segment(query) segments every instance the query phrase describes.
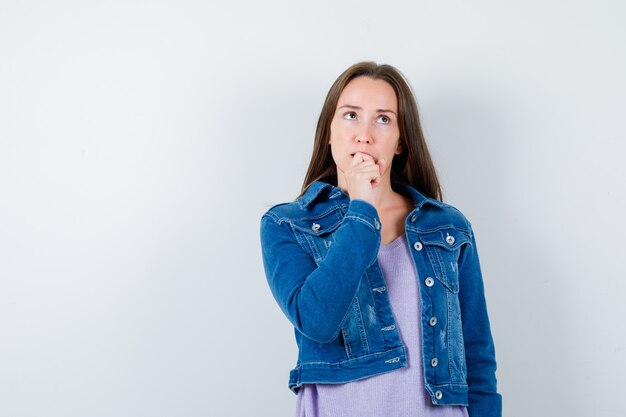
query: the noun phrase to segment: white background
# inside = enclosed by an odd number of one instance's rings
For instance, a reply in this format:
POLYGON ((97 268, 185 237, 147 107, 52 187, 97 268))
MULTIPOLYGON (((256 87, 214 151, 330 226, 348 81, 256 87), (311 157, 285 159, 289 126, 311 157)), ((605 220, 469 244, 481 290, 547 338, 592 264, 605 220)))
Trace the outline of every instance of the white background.
POLYGON ((97 1, 0 2, 0 416, 292 416, 296 399, 286 385, 297 354, 292 328, 270 295, 260 258, 259 219, 272 204, 293 199, 299 192, 310 157, 315 126, 327 89, 345 68, 362 59, 395 65, 407 76, 416 93, 428 142, 444 186, 445 200, 459 207, 473 224, 478 242, 499 365, 497 374, 506 416, 623 416, 626 361, 624 252, 626 197, 625 187, 626 7, 623 1, 497 1, 315 2, 97 1))

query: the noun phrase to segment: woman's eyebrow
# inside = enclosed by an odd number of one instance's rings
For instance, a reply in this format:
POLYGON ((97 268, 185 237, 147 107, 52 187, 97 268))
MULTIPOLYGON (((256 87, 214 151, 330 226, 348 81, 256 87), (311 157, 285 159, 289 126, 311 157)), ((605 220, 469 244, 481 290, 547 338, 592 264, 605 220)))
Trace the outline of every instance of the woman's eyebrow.
MULTIPOLYGON (((347 104, 346 105, 340 106, 338 109, 344 108, 345 107, 357 110, 362 110, 362 108, 358 106, 347 104)), ((397 114, 394 111, 386 109, 377 109, 376 112, 385 113, 391 113, 395 115, 397 114)))

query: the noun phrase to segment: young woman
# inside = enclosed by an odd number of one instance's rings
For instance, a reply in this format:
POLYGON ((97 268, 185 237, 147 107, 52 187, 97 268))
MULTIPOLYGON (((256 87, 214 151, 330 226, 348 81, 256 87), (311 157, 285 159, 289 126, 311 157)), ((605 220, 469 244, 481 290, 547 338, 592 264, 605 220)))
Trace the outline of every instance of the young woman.
POLYGON ((329 90, 318 121, 313 153, 301 194, 294 201, 273 206, 261 217, 261 243, 265 272, 273 297, 293 325, 299 353, 296 367, 290 372, 289 387, 297 396, 297 416, 407 417, 412 416, 501 416, 501 396, 497 393, 495 352, 491 334, 476 243, 471 224, 459 210, 442 201, 440 185, 421 129, 416 103, 407 81, 393 66, 364 62, 353 65, 341 74, 329 90))

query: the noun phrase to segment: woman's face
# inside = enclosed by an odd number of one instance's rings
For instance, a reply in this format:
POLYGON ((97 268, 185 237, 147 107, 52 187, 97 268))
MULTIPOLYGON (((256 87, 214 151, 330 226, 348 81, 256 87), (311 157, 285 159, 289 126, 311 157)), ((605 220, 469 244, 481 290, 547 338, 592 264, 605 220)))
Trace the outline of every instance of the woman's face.
POLYGON ((397 98, 394 89, 386 81, 360 76, 349 82, 340 95, 331 124, 330 137, 331 152, 338 169, 337 175, 340 176, 350 165, 352 158, 356 152, 364 152, 373 157, 375 162, 382 157, 387 163, 387 168, 381 176, 390 171, 394 154, 400 154, 402 150, 399 141, 397 98))

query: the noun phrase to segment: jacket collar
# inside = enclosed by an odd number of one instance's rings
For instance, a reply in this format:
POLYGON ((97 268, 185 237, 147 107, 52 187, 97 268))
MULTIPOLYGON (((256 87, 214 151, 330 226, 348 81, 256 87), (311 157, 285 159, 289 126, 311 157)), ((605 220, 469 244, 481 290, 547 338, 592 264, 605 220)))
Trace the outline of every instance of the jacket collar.
POLYGON ((305 209, 321 195, 324 190, 329 190, 331 196, 343 194, 346 198, 348 197, 344 191, 340 188, 328 183, 318 180, 311 183, 303 195, 299 198, 297 200, 301 207, 305 209))
MULTIPOLYGON (((340 196, 349 199, 348 195, 340 188, 331 184, 318 180, 311 183, 303 195, 297 199, 298 202, 302 208, 306 209, 312 203, 327 189, 331 199, 340 196)), ((444 207, 446 204, 435 199, 427 197, 408 184, 393 181, 391 185, 393 190, 404 195, 412 198, 417 209, 421 208, 424 204, 428 203, 440 207, 444 207)))

